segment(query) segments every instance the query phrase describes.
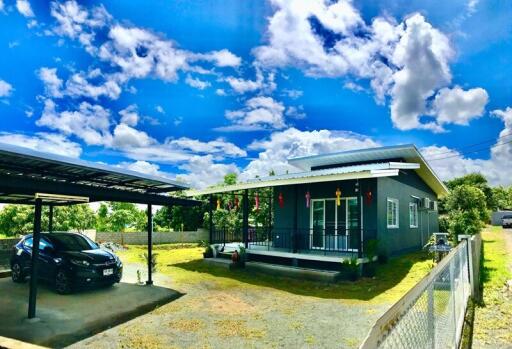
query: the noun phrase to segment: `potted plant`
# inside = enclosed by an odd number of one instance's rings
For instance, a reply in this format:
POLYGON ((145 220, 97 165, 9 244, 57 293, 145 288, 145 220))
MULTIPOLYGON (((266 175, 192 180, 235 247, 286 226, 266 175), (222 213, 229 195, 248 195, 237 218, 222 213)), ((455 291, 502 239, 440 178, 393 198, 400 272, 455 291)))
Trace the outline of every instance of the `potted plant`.
POLYGON ((356 257, 352 257, 352 258, 344 260, 343 259, 341 271, 339 274, 339 279, 347 279, 351 281, 355 281, 358 279, 359 275, 359 265, 358 261, 356 257))
POLYGON ((368 260, 368 263, 363 264, 363 275, 367 277, 374 277, 376 273, 377 265, 376 256, 377 258, 378 248, 378 240, 374 239, 370 240, 368 240, 365 247, 365 253, 368 260))
POLYGON ((245 267, 246 255, 246 251, 244 247, 240 246, 239 251, 237 250, 234 251, 231 256, 232 263, 230 265, 230 269, 236 269, 243 268, 245 267))
POLYGON ((213 250, 211 246, 209 245, 208 244, 205 248, 204 252, 203 253, 203 257, 206 258, 212 258, 213 256, 213 250))

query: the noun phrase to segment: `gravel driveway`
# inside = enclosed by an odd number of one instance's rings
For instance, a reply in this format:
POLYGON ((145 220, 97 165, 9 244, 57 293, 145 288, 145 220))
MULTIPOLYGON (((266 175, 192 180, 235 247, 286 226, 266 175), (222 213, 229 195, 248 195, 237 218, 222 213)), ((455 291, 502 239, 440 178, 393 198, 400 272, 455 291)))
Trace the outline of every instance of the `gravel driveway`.
MULTIPOLYGON (((324 299, 299 295, 272 288, 237 282, 229 286, 215 279, 187 284, 175 284, 171 277, 159 277, 156 283, 187 293, 183 297, 154 311, 82 341, 74 344, 70 348, 244 348, 356 348, 364 338, 372 324, 387 308, 390 304, 381 304, 377 305, 366 302, 335 299, 324 299)), ((125 269, 132 279, 136 268, 144 269, 144 265, 128 264, 125 269)))

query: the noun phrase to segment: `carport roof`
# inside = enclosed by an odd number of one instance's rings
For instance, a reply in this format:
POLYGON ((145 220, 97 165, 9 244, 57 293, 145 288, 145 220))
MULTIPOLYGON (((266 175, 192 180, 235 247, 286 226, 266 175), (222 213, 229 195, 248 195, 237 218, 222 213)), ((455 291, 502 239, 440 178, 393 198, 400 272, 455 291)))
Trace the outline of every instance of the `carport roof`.
MULTIPOLYGON (((136 172, 120 168, 57 155, 44 153, 21 147, 0 143, 0 202, 11 203, 30 204, 34 202, 36 193, 43 193, 67 196, 80 196, 89 198, 89 201, 116 201, 162 205, 193 205, 198 202, 173 197, 163 194, 189 188, 185 184, 165 178, 136 172)), ((53 199, 53 204, 68 204, 76 202, 71 198, 53 199)))

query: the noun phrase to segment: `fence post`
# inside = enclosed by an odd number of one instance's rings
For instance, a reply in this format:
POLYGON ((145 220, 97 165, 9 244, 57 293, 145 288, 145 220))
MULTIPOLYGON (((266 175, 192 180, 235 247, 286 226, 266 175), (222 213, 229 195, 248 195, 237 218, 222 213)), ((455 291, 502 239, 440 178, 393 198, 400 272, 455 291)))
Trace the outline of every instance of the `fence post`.
POLYGON ((458 347, 457 344, 457 323, 456 306, 456 302, 455 281, 454 260, 452 259, 459 258, 458 253, 453 256, 455 257, 450 260, 449 266, 450 280, 450 297, 452 301, 453 321, 454 335, 453 339, 454 347, 458 347))
POLYGON ((428 309, 427 313, 428 321, 427 319, 428 325, 428 331, 430 332, 432 343, 431 348, 435 349, 436 347, 436 338, 435 333, 436 335, 435 324, 434 302, 434 284, 428 286, 428 309))
POLYGON ((473 271, 473 262, 472 243, 473 237, 469 235, 459 235, 459 242, 460 240, 465 239, 467 243, 467 247, 466 251, 467 253, 468 267, 468 274, 470 285, 470 293, 473 298, 475 298, 474 289, 475 283, 473 271))

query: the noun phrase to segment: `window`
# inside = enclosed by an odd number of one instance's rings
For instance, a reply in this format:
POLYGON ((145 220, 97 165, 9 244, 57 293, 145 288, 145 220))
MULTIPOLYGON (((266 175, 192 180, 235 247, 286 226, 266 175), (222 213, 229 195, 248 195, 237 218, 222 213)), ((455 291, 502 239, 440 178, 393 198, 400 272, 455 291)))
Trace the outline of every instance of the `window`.
POLYGON ((399 201, 397 199, 389 198, 387 200, 387 227, 390 228, 397 228, 399 227, 398 208, 399 201))
POLYGON ((418 207, 417 203, 409 203, 409 212, 410 224, 410 228, 418 228, 418 207))

